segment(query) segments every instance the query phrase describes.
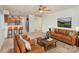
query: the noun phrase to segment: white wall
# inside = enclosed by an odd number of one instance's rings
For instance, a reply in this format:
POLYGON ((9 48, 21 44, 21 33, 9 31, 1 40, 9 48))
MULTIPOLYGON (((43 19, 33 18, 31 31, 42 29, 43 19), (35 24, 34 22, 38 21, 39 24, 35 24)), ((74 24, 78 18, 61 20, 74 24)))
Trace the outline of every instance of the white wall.
POLYGON ((31 15, 29 15, 29 32, 32 33, 30 32, 35 32, 36 28, 36 20, 35 16, 31 15))
POLYGON ((26 19, 28 19, 24 16, 20 18, 22 18, 22 24, 21 24, 23 27, 23 33, 27 33, 26 28, 26 19))
POLYGON ((35 19, 36 23, 36 30, 37 32, 41 32, 42 30, 42 17, 36 17, 36 21, 35 19))
POLYGON ((43 24, 42 22, 43 26, 42 28, 43 32, 48 30, 48 26, 52 26, 52 28, 58 27, 57 26, 57 18, 68 17, 72 17, 72 28, 68 28, 71 29, 75 29, 75 27, 79 27, 79 7, 77 7, 73 8, 64 10, 51 14, 48 15, 43 17, 43 24))
POLYGON ((29 32, 32 33, 30 32, 35 32, 42 31, 42 19, 43 18, 39 17, 33 15, 30 15, 29 18, 29 32))

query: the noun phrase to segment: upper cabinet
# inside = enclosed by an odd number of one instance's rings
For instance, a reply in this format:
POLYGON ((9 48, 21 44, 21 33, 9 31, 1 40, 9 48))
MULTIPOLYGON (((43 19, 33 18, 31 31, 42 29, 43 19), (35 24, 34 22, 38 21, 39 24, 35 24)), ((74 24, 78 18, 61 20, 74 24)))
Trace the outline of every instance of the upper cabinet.
POLYGON ((4 20, 6 24, 8 21, 8 15, 4 15, 4 20))
POLYGON ((8 25, 12 25, 12 24, 16 25, 20 25, 21 23, 21 18, 16 17, 18 18, 10 17, 8 16, 10 15, 4 15, 4 19, 5 23, 8 23, 8 25))

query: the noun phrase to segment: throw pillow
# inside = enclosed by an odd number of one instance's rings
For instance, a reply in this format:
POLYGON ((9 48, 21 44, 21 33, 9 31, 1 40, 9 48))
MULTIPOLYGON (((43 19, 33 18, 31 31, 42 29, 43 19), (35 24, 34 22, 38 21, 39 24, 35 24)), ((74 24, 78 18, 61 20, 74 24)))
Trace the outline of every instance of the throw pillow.
POLYGON ((69 32, 68 35, 71 36, 75 35, 75 32, 69 32))
POLYGON ((29 41, 25 40, 22 41, 24 42, 27 49, 27 50, 31 50, 31 43, 30 45, 29 41))
POLYGON ((31 46, 30 42, 24 39, 23 38, 20 34, 20 38, 24 43, 27 49, 27 50, 31 50, 31 46))

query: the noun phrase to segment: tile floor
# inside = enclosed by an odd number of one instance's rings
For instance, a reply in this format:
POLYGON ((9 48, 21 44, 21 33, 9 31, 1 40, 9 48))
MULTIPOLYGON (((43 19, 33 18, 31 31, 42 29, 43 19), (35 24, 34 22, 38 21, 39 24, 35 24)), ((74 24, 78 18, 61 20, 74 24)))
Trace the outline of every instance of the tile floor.
POLYGON ((73 46, 63 43, 59 41, 55 44, 57 45, 56 48, 53 48, 47 51, 47 53, 78 53, 79 51, 79 47, 73 46))
POLYGON ((2 53, 13 52, 13 47, 14 47, 13 43, 13 39, 11 38, 9 39, 5 39, 1 48, 0 52, 2 53))

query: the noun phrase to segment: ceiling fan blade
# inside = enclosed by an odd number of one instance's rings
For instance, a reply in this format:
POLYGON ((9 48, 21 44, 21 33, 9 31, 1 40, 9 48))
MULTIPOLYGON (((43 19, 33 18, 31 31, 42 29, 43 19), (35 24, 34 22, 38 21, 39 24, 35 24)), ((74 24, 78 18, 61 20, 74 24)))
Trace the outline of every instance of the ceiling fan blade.
POLYGON ((46 14, 50 13, 52 11, 46 7, 47 6, 39 5, 38 9, 34 9, 36 10, 32 13, 37 15, 41 14, 40 15, 45 13, 46 14))
POLYGON ((43 10, 46 11, 52 11, 50 10, 43 10))

